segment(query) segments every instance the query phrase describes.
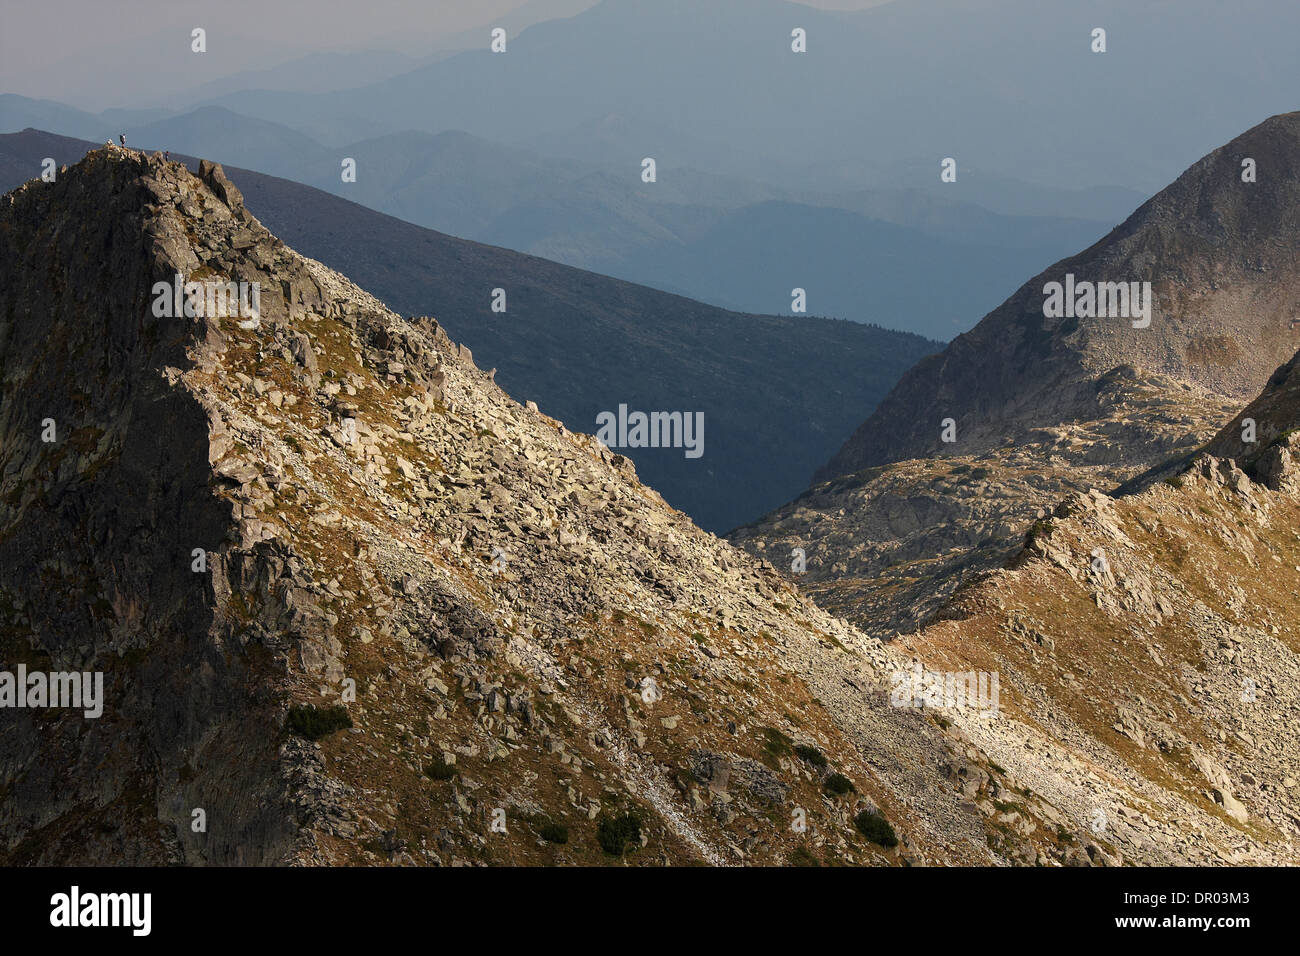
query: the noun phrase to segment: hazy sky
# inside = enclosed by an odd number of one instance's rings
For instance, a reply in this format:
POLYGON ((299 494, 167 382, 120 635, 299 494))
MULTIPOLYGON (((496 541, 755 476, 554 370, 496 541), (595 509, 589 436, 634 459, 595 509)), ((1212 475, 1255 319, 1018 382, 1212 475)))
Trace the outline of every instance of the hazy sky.
MULTIPOLYGON (((314 52, 394 49, 417 58, 450 45, 465 45, 460 32, 488 26, 503 18, 528 23, 568 16, 595 5, 596 0, 314 0, 310 4, 293 0, 103 0, 69 0, 59 3, 6 3, 0 18, 0 92, 67 101, 83 109, 141 105, 141 99, 161 85, 177 91, 244 70, 266 69, 314 52), (190 56, 190 33, 196 26, 207 30, 208 57, 190 56)), ((805 5, 829 9, 858 9, 878 5, 886 0, 804 0, 805 5)))

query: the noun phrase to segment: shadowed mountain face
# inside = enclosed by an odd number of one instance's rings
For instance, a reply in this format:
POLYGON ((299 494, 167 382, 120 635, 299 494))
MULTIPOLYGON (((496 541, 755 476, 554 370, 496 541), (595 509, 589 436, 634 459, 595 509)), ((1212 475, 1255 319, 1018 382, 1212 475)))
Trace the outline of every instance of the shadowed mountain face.
MULTIPOLYGON (((813 318, 743 315, 540 259, 422 229, 305 186, 243 170, 228 171, 260 218, 304 253, 349 273, 401 312, 446 315, 447 326, 484 367, 496 367, 500 384, 522 401, 531 400, 572 428, 596 431, 598 414, 626 405, 630 411, 703 412, 705 425, 703 457, 688 460, 683 449, 626 448, 644 479, 703 526, 718 533, 765 512, 806 485, 810 473, 848 436, 863 407, 871 407, 910 365, 939 346, 927 339, 854 323, 813 318), (493 289, 505 289, 507 312, 492 312, 493 289)), ((45 155, 64 163, 81 154, 87 144, 33 131, 0 137, 0 185, 7 189, 39 173, 45 155)))
POLYGON ((1099 377, 1124 364, 1141 368, 1245 402, 1255 395, 1274 369, 1300 348, 1300 172, 1300 112, 1269 119, 1203 159, 1097 244, 1036 276, 972 330, 910 371, 845 445, 816 475, 816 482, 909 458, 980 453, 1033 429, 1095 418, 1099 377), (1069 274, 1080 284, 1149 282, 1156 298, 1149 327, 1135 328, 1129 317, 1044 316, 1048 282, 1065 283, 1069 274), (942 442, 945 418, 955 420, 955 441, 942 442), (1245 161, 1254 161, 1255 182, 1243 182, 1245 161))
POLYGON ((1295 357, 1275 371, 1262 394, 1235 417, 1205 448, 1209 454, 1247 462, 1257 461, 1268 449, 1289 443, 1290 432, 1300 423, 1300 352, 1295 357))

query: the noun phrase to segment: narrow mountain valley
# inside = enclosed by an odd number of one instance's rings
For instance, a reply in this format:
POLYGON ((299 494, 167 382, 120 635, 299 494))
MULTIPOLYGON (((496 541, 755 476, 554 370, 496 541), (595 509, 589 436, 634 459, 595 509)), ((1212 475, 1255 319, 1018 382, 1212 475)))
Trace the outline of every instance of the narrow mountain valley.
POLYGON ((1101 242, 1037 275, 971 331, 913 368, 818 474, 804 495, 728 537, 787 571, 796 547, 806 554, 806 587, 827 607, 882 638, 917 627, 971 574, 999 566, 1019 547, 1027 530, 1069 492, 1113 489, 1151 469, 1186 461, 1263 388, 1270 375, 1300 347, 1300 112, 1269 119, 1200 161, 1101 242), (1156 299, 1149 326, 1125 316, 1045 317, 1046 289, 1068 276, 1091 283, 1150 282, 1156 299), (1257 181, 1243 182, 1246 159, 1260 170, 1257 181))

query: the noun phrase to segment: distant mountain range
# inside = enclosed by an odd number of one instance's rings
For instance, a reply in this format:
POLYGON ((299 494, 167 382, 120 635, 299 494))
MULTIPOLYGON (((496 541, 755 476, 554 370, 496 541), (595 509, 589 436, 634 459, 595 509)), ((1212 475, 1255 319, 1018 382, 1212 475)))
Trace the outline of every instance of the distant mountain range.
MULTIPOLYGON (((626 403, 631 410, 704 412, 704 457, 687 460, 681 449, 627 449, 643 479, 707 529, 721 532, 766 511, 804 487, 812 470, 846 438, 864 407, 872 407, 910 366, 941 344, 921 337, 854 323, 820 318, 737 314, 645 287, 420 228, 300 184, 231 167, 227 171, 244 192, 249 210, 304 253, 348 272, 398 311, 438 316, 485 368, 497 367, 499 383, 521 401, 530 400, 575 429, 595 432, 597 415, 626 403), (492 292, 506 290, 507 313, 492 312, 492 292)), ((0 188, 7 190, 40 174, 43 157, 75 162, 91 144, 33 130, 0 137, 0 188)))
POLYGON ((663 168, 694 167, 794 188, 830 191, 885 185, 939 189, 939 161, 952 155, 970 175, 948 189, 968 200, 978 172, 1071 190, 1120 184, 1149 193, 1167 183, 1187 163, 1252 122, 1288 108, 1300 71, 1290 38, 1300 32, 1300 7, 1268 0, 1185 0, 1174 7, 1166 0, 1097 0, 1083 8, 1024 0, 911 0, 853 12, 824 11, 778 0, 606 0, 571 18, 541 22, 511 37, 507 53, 491 54, 485 35, 477 49, 353 90, 307 93, 247 90, 211 100, 240 114, 286 124, 332 147, 402 129, 456 130, 622 169, 653 155, 663 168), (791 30, 807 30, 808 53, 791 53, 791 30), (1107 29, 1107 53, 1092 53, 1092 30, 1107 29), (1189 56, 1213 68, 1187 70, 1189 56))
MULTIPOLYGON (((3 129, 41 128, 96 141, 211 106, 287 128, 328 150, 319 182, 304 155, 295 169, 278 167, 274 155, 225 156, 226 161, 333 189, 341 149, 390 136, 458 131, 634 181, 642 158, 654 156, 662 172, 697 169, 713 176, 766 184, 774 191, 758 199, 806 202, 811 193, 835 195, 869 189, 918 191, 1008 214, 1084 218, 1114 225, 1195 157, 1267 115, 1285 110, 1300 73, 1288 39, 1300 26, 1300 8, 1267 0, 1187 0, 1171 18, 1167 0, 1099 0, 1083 10, 1029 0, 908 0, 852 12, 823 11, 780 0, 604 0, 585 10, 576 2, 533 4, 499 20, 510 33, 507 53, 490 53, 486 28, 418 44, 422 51, 468 43, 466 51, 440 58, 382 54, 392 36, 371 40, 378 53, 321 54, 272 67, 268 76, 236 72, 207 91, 134 104, 97 116, 62 107, 32 111, 27 104, 0 104, 3 129), (956 183, 940 183, 939 162, 953 156, 960 171, 956 183), (789 36, 795 27, 808 31, 808 53, 792 53, 789 36), (1093 30, 1107 30, 1106 53, 1092 53, 1093 30), (1214 68, 1187 72, 1189 54, 1214 68)), ((490 242, 504 237, 465 230, 453 220, 429 221, 382 204, 388 185, 368 161, 354 191, 379 190, 361 202, 431 227, 490 242)), ((161 147, 209 155, 220 153, 185 139, 183 128, 158 128, 161 147)), ((254 135, 224 145, 248 150, 254 135)), ((671 176, 663 176, 656 194, 665 199, 671 176)), ((508 203, 548 198, 534 191, 508 203)))
MULTIPOLYGON (((999 214, 947 194, 919 190, 875 189, 833 194, 793 190, 687 169, 663 168, 655 184, 641 183, 639 162, 617 171, 588 162, 550 158, 459 132, 398 132, 332 149, 280 124, 245 117, 216 106, 123 125, 129 144, 204 157, 302 182, 423 226, 661 288, 727 308, 768 313, 790 312, 792 288, 806 289, 810 312, 869 322, 937 338, 948 339, 1003 299, 1021 276, 1100 236, 1134 207, 1139 197, 1121 191, 1079 203, 1066 191, 1018 189, 1025 210, 1076 205, 1085 218, 999 214), (341 181, 342 157, 356 161, 356 182, 341 181)), ((106 120, 51 103, 0 95, 0 129, 38 128, 100 141, 117 136, 106 120)))

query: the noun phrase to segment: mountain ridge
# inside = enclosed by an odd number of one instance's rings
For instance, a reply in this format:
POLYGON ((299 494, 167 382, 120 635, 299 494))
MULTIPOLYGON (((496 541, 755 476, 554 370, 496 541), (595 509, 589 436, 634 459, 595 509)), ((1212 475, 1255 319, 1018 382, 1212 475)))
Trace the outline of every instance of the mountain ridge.
MULTIPOLYGON (((633 409, 703 411, 709 426, 703 463, 684 459, 680 450, 628 449, 646 479, 712 530, 721 531, 763 512, 805 485, 813 469, 853 427, 862 403, 874 404, 906 367, 938 344, 914 336, 816 318, 743 315, 534 257, 438 234, 298 184, 231 167, 228 172, 272 230, 313 257, 348 272, 401 312, 447 314, 453 334, 487 366, 497 368, 500 383, 521 400, 532 400, 575 428, 595 428, 596 415, 626 402, 633 409), (507 289, 507 314, 491 312, 493 288, 507 289), (612 354, 626 364, 617 369, 605 359, 612 354)), ((62 160, 83 154, 82 143, 33 134, 26 139, 0 136, 0 177, 25 180, 40 171, 42 155, 62 160)))
POLYGON ((847 698, 838 655, 860 646, 859 670, 885 658, 849 628, 819 611, 773 573, 695 526, 638 479, 630 460, 507 396, 433 318, 405 320, 328 268, 295 254, 257 222, 222 167, 204 161, 196 177, 179 164, 111 146, 93 151, 51 183, 31 182, 0 199, 0 642, 5 658, 42 670, 106 671, 103 721, 60 710, 20 709, 0 741, 0 857, 13 864, 107 863, 191 864, 777 863, 789 858, 887 864, 933 859, 990 860, 979 817, 944 776, 979 759, 917 714, 847 698), (228 300, 189 316, 171 308, 174 276, 199 284, 258 282, 261 309, 252 317, 228 300), (851 822, 863 812, 891 820, 899 835, 873 844, 851 822), (795 807, 808 814, 816 834, 769 822, 795 807), (855 784, 847 792, 822 789, 832 767, 855 784), (899 761, 894 753, 928 754, 923 767, 899 761), (823 757, 819 765, 794 754, 796 742, 823 757))
POLYGON ((1092 411, 1091 382, 1120 365, 1131 365, 1250 400, 1277 366, 1291 357, 1297 346, 1289 320, 1299 305, 1285 289, 1300 273, 1294 250, 1283 239, 1300 228, 1293 212, 1300 189, 1300 112, 1269 119, 1206 156, 1095 245, 1046 269, 942 352, 912 369, 832 460, 819 470, 813 482, 907 458, 987 449, 1036 425, 1054 426, 1092 411), (1090 282, 1151 281, 1159 304, 1150 328, 1131 328, 1121 319, 1044 317, 1045 283, 1063 282, 1068 274, 1090 282), (1224 264, 1208 255, 1230 232, 1237 258, 1224 264), (1149 270, 1164 255, 1199 273, 1156 273, 1149 270), (1258 183, 1242 183, 1242 161, 1252 158, 1266 170, 1258 183), (956 421, 957 441, 941 443, 942 419, 956 421), (1278 272, 1272 297, 1257 281, 1262 272, 1278 272))

